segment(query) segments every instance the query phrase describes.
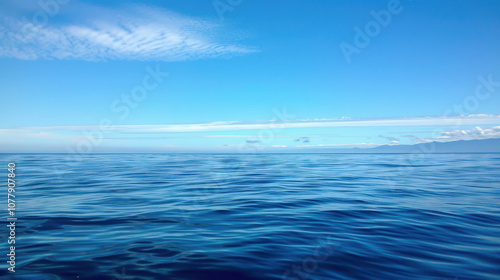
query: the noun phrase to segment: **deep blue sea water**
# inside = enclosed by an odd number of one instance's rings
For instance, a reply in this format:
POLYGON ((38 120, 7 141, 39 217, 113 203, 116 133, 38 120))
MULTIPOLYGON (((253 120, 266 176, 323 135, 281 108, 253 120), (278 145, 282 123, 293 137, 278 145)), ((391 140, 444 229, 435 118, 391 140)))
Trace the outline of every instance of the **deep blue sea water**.
MULTIPOLYGON (((16 162, 17 231, 16 236, 16 273, 7 273, 7 228, 1 231, 0 245, 2 264, 1 279, 137 279, 249 280, 254 279, 353 279, 422 279, 431 280, 500 279, 500 154, 437 154, 433 155, 383 154, 132 154, 84 155, 78 160, 55 154, 2 154, 0 158, 6 183, 8 162, 16 162)), ((6 209, 7 187, 4 183, 3 194, 6 209)), ((7 210, 2 217, 6 224, 7 210)))

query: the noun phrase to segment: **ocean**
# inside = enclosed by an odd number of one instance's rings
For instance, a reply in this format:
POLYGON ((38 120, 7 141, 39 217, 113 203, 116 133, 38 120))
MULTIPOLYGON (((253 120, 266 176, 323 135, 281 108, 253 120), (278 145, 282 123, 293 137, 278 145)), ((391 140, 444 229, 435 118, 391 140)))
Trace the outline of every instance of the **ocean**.
MULTIPOLYGON (((1 279, 117 279, 225 280, 276 279, 305 280, 418 279, 433 280, 500 279, 500 154, 185 154, 88 154, 73 158, 63 154, 0 154, 0 162, 4 167, 3 209, 7 209, 7 164, 15 162, 15 218, 15 272, 8 272, 9 229, 3 226, 0 246, 2 261, 1 279)), ((7 224, 8 212, 4 211, 3 223, 7 224)))

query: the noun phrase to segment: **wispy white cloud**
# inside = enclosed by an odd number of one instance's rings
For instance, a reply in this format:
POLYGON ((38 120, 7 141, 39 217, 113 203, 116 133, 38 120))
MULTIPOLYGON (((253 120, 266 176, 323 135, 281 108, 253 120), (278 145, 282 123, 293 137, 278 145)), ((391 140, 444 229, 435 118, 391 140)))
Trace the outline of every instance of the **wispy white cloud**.
POLYGON ((435 138, 426 138, 424 139, 414 138, 415 143, 438 142, 448 142, 462 140, 480 140, 485 139, 500 138, 500 126, 489 128, 483 129, 480 127, 476 127, 472 129, 466 130, 453 130, 441 132, 439 137, 435 138))
MULTIPOLYGON (((275 121, 251 122, 253 123, 232 121, 228 122, 219 122, 195 124, 146 125, 117 125, 113 127, 113 132, 124 133, 161 133, 194 132, 227 131, 251 130, 268 129, 277 126, 284 129, 291 128, 307 128, 330 127, 398 127, 449 126, 493 125, 500 124, 500 115, 472 115, 470 116, 465 116, 447 117, 443 116, 435 117, 416 117, 394 118, 376 118, 356 119, 329 121, 296 120, 283 122, 275 121)), ((45 126, 41 127, 33 127, 11 128, 8 130, 51 131, 65 131, 84 132, 92 130, 99 130, 99 126, 45 126)), ((6 129, 0 129, 1 132, 6 129)))
POLYGON ((387 140, 392 144, 399 144, 400 140, 398 138, 386 136, 380 135, 377 136, 379 137, 387 140))
POLYGON ((11 18, 4 18, 0 23, 0 30, 4 30, 0 39, 0 56, 24 59, 75 59, 93 61, 118 59, 129 60, 151 60, 174 61, 233 56, 255 52, 255 48, 225 42, 229 36, 223 33, 223 27, 215 21, 190 17, 165 10, 134 5, 125 6, 118 10, 111 10, 93 7, 90 11, 87 19, 69 23, 51 23, 44 26, 11 18))

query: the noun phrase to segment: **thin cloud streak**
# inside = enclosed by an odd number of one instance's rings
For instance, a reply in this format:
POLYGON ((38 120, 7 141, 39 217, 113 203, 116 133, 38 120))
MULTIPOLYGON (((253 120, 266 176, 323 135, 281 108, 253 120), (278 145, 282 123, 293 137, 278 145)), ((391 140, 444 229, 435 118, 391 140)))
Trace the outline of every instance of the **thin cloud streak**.
MULTIPOLYGON (((418 117, 396 118, 386 118, 382 119, 378 118, 368 119, 328 121, 320 121, 298 120, 286 122, 278 122, 274 121, 254 123, 232 122, 219 122, 196 124, 147 125, 117 125, 113 127, 113 132, 124 133, 161 133, 194 132, 231 131, 268 129, 273 127, 292 128, 308 128, 331 127, 408 127, 412 126, 416 127, 431 126, 460 126, 483 125, 491 125, 500 124, 500 115, 470 115, 472 116, 449 117, 418 117)), ((31 127, 9 128, 0 129, 0 132, 21 130, 38 131, 68 131, 83 132, 91 130, 98 130, 99 126, 42 126, 38 127, 31 127)))
MULTIPOLYGON (((257 137, 260 135, 198 135, 196 136, 160 136, 138 137, 112 137, 104 138, 102 139, 125 140, 148 139, 186 139, 209 138, 248 138, 257 137)), ((352 138, 357 136, 333 135, 274 135, 273 138, 352 138)))

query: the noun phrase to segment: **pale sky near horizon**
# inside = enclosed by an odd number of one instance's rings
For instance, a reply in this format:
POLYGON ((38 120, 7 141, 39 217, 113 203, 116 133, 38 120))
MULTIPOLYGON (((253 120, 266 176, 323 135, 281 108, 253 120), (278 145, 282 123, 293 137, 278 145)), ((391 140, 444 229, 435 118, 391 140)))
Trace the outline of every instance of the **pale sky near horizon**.
POLYGON ((263 150, 330 147, 373 147, 386 144, 408 144, 424 142, 500 138, 500 1, 440 1, 439 4, 421 1, 275 1, 227 0, 205 1, 103 1, 46 0, 42 1, 0 1, 0 90, 2 109, 0 113, 0 152, 64 152, 76 150, 95 152, 118 151, 237 151, 242 146, 257 146, 263 150))

